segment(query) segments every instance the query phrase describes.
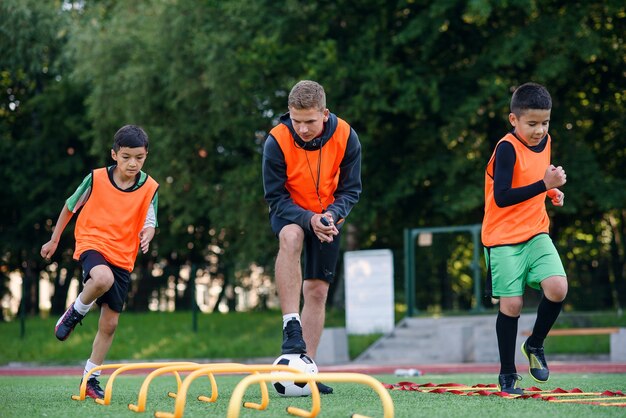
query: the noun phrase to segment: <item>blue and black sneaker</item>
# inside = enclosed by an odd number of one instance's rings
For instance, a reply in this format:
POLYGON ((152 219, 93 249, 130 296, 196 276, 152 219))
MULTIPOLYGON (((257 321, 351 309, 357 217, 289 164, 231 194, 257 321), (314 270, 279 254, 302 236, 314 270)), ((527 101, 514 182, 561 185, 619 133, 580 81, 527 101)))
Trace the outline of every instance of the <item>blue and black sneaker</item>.
POLYGON ((545 357, 543 347, 533 347, 529 345, 527 341, 522 344, 521 349, 522 352, 529 361, 529 373, 534 380, 541 383, 547 382, 549 378, 549 369, 545 357))
POLYGON ((500 374, 498 379, 499 383, 500 391, 515 395, 523 395, 523 389, 517 387, 517 382, 522 380, 522 378, 519 374, 515 373, 510 373, 508 374, 500 374))

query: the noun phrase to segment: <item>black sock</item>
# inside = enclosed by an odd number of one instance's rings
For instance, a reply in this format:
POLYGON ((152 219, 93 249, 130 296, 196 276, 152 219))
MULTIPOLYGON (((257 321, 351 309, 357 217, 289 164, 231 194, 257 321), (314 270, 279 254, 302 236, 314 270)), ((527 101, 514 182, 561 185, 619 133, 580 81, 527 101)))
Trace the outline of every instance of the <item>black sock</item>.
POLYGON ((501 367, 500 374, 505 374, 516 373, 515 360, 515 351, 519 317, 510 317, 499 311, 496 322, 496 329, 501 367))
POLYGON ((554 302, 547 299, 544 294, 537 309, 537 317, 532 334, 527 341, 528 345, 532 347, 543 347, 544 341, 547 335, 561 312, 563 301, 559 302, 554 302))

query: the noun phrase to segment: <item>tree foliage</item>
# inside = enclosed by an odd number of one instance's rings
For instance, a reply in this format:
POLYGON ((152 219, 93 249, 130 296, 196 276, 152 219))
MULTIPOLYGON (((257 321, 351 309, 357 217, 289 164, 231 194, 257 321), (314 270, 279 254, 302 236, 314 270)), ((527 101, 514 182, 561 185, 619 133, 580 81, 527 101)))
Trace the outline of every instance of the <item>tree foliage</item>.
MULTIPOLYGON (((15 1, 9 0, 0 3, 0 44, 3 54, 0 66, 2 97, 0 104, 0 177, 2 185, 0 193, 0 235, 0 253, 3 274, 16 270, 21 271, 26 282, 23 288, 26 292, 24 309, 34 313, 38 310, 37 297, 39 289, 38 278, 45 265, 39 254, 40 246, 49 239, 53 222, 62 208, 65 197, 69 195, 89 165, 90 160, 81 137, 87 129, 88 122, 85 118, 82 102, 86 94, 81 85, 68 81, 69 67, 63 56, 69 24, 68 16, 59 12, 60 2, 15 1)), ((71 258, 71 233, 67 233, 60 248, 66 249, 57 257, 64 266, 71 258)), ((54 274, 52 279, 58 281, 58 275, 54 274)))
MULTIPOLYGON (((554 140, 553 159, 569 173, 565 208, 552 210, 553 231, 570 275, 572 305, 582 308, 623 306, 626 292, 626 180, 623 173, 626 140, 619 135, 624 113, 624 25, 626 14, 623 2, 610 1, 398 0, 300 2, 240 1, 145 0, 140 2, 86 1, 70 12, 61 3, 3 1, 1 23, 3 58, 1 83, 23 97, 18 112, 3 98, 1 135, 4 158, 11 156, 1 169, 9 187, 2 190, 4 259, 21 250, 33 262, 45 235, 38 233, 51 225, 64 196, 77 184, 79 172, 106 163, 113 133, 124 123, 142 124, 152 139, 146 170, 160 182, 159 230, 150 259, 177 265, 193 263, 233 281, 256 263, 271 272, 276 245, 269 228, 260 175, 261 148, 266 134, 286 108, 287 92, 296 81, 307 78, 320 81, 326 88, 329 108, 356 128, 363 146, 363 197, 347 221, 358 230, 359 248, 392 248, 396 254, 397 272, 401 272, 403 228, 478 223, 482 221, 484 168, 494 146, 508 129, 508 104, 513 88, 529 80, 545 84, 553 96, 551 134, 554 140), (28 168, 21 164, 17 156, 28 153, 28 168), (17 196, 25 198, 17 206, 6 204, 17 196)), ((470 294, 464 273, 448 267, 449 280, 436 292, 470 294)), ((434 257, 431 275, 438 282, 448 252, 434 257)), ((465 296, 456 305, 467 306, 465 296)))

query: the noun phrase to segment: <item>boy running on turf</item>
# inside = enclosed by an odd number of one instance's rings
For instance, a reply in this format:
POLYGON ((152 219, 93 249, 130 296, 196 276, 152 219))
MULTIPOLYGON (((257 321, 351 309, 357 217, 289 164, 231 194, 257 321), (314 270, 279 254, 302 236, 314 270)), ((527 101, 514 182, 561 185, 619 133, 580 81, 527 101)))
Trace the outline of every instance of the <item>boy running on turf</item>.
MULTIPOLYGON (((82 208, 76 222, 75 233, 76 244, 74 258, 82 264, 84 289, 55 325, 55 336, 63 342, 96 302, 100 307, 100 318, 90 357, 86 363, 83 377, 93 368, 102 364, 112 343, 114 334, 130 286, 130 277, 139 248, 145 254, 155 233, 158 196, 158 182, 141 170, 148 154, 148 136, 140 127, 128 125, 119 129, 115 135, 111 155, 116 164, 109 167, 96 169, 86 176, 73 195, 67 199, 56 224, 50 241, 42 246, 41 256, 49 260, 56 250, 61 235, 75 212, 82 208)), ((87 395, 93 398, 103 398, 104 393, 97 379, 100 373, 96 370, 87 382, 87 395)))
POLYGON ((563 206, 564 194, 558 188, 566 183, 566 175, 562 167, 551 165, 551 138, 548 132, 552 103, 549 93, 543 86, 533 83, 526 83, 514 91, 511 101, 509 119, 514 130, 499 141, 488 163, 485 174, 485 212, 482 227, 482 239, 493 297, 500 298, 496 327, 501 366, 499 380, 500 390, 513 394, 523 394, 522 389, 517 387, 517 381, 522 380, 515 367, 515 348, 519 318, 523 303, 523 294, 526 285, 544 292, 538 308, 537 317, 531 336, 522 344, 521 350, 530 362, 529 373, 537 382, 546 382, 549 377, 549 370, 544 355, 543 342, 558 316, 567 293, 568 286, 565 272, 557 251, 549 235, 549 219, 545 204, 546 195, 554 206, 563 206))

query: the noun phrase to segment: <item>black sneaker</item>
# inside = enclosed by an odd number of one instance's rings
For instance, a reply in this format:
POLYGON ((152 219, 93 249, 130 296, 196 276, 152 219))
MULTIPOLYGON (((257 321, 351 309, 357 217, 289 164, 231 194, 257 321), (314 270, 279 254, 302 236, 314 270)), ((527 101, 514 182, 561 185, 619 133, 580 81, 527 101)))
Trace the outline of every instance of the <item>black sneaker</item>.
POLYGON ((511 373, 507 374, 500 374, 498 378, 499 383, 500 391, 505 392, 509 394, 522 395, 523 393, 523 389, 517 387, 517 382, 522 380, 522 378, 519 374, 515 373, 511 373))
POLYGON ((74 329, 76 325, 81 322, 85 315, 82 315, 74 309, 74 304, 72 304, 58 321, 55 327, 55 332, 56 338, 62 341, 66 340, 74 329))
POLYGON ((331 394, 333 393, 333 389, 330 387, 320 382, 316 382, 316 384, 318 388, 320 394, 331 394))
MULTIPOLYGON (((90 397, 94 399, 104 399, 104 390, 100 387, 100 383, 96 377, 91 377, 87 382, 86 386, 86 390, 85 394, 90 397)), ((81 386, 82 384, 82 378, 81 380, 81 386)))
POLYGON ((283 335, 282 354, 302 354, 306 353, 306 345, 303 339, 301 323, 295 319, 290 319, 287 323, 283 330, 283 335))
POLYGON ((522 344, 521 349, 522 352, 529 361, 529 373, 534 380, 541 383, 547 382, 549 378, 549 369, 545 357, 543 347, 533 347, 528 345, 527 341, 522 344))

